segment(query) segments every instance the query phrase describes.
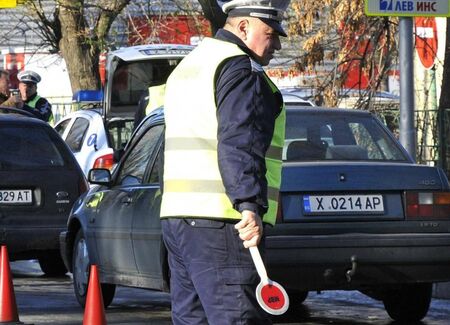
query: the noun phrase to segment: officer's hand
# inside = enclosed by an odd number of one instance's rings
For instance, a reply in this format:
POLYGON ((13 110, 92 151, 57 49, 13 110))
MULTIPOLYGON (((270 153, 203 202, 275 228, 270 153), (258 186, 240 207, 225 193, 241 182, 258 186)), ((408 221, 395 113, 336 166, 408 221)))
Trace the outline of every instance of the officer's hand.
POLYGON ((243 241, 244 247, 248 248, 253 246, 257 246, 260 242, 263 231, 262 220, 257 214, 253 212, 245 209, 242 213, 242 217, 241 221, 236 224, 235 227, 239 232, 239 236, 243 241))
POLYGON ((16 108, 22 108, 24 104, 24 103, 21 97, 20 98, 20 94, 11 94, 11 97, 10 97, 16 108))

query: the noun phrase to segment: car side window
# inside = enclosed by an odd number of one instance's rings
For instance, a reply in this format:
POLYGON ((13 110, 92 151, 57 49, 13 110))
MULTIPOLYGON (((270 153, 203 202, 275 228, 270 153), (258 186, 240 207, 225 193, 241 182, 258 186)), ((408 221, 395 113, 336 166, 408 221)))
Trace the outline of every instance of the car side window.
POLYGON ((65 131, 71 120, 72 119, 68 119, 64 121, 63 121, 59 124, 55 126, 55 129, 61 137, 62 137, 65 131))
POLYGON ((152 167, 152 169, 147 182, 149 184, 159 184, 162 180, 163 157, 163 149, 161 146, 158 151, 158 154, 152 167))
POLYGON ((148 130, 133 147, 125 159, 119 172, 118 178, 118 184, 125 185, 129 185, 142 184, 147 165, 156 154, 155 150, 158 148, 159 141, 162 135, 163 129, 163 125, 156 125, 148 130))
POLYGON ((66 139, 66 143, 67 143, 71 150, 71 151, 75 153, 80 151, 89 126, 89 122, 87 119, 79 117, 75 121, 66 139))

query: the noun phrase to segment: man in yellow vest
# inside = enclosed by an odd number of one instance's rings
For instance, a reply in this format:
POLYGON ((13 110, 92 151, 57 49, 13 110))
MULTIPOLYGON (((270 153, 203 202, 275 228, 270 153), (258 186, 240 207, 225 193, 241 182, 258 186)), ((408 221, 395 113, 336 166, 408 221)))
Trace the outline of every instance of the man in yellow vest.
POLYGON ((167 81, 164 106, 166 126, 165 136, 163 193, 161 209, 161 222, 164 241, 168 250, 171 275, 172 318, 173 324, 271 324, 270 318, 256 303, 255 289, 259 281, 248 247, 259 245, 263 235, 263 224, 274 225, 276 216, 278 195, 281 179, 281 156, 284 138, 285 112, 281 94, 265 73, 262 67, 268 64, 276 51, 281 49, 280 36, 287 36, 280 23, 290 0, 233 0, 224 2, 222 9, 228 16, 225 26, 212 38, 205 38, 175 69, 167 81))
POLYGON ((16 103, 16 107, 24 110, 30 112, 38 118, 51 124, 53 124, 53 116, 50 103, 46 99, 42 97, 37 94, 37 84, 42 80, 39 74, 33 71, 29 70, 24 70, 26 71, 21 71, 18 75, 20 95, 16 103))

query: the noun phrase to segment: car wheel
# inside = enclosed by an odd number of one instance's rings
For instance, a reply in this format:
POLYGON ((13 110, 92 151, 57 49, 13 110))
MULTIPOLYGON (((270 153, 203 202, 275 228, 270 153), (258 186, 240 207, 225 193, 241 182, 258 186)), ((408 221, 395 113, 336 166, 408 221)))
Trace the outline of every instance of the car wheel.
POLYGON ((290 302, 290 304, 295 305, 302 304, 306 299, 308 295, 308 291, 289 291, 288 294, 290 302))
MULTIPOLYGON (((80 305, 84 308, 86 301, 88 283, 91 263, 90 262, 85 238, 82 230, 79 230, 76 236, 73 248, 73 257, 72 261, 73 275, 73 284, 76 297, 80 305)), ((116 285, 112 284, 101 283, 101 287, 104 306, 107 308, 111 303, 114 297, 116 285)))
POLYGON ((63 276, 68 272, 61 257, 59 251, 47 251, 44 255, 39 257, 38 260, 41 269, 46 276, 63 276))
POLYGON ((383 300, 384 305, 387 312, 392 319, 396 321, 400 321, 415 322, 419 321, 425 317, 428 311, 430 305, 432 293, 432 283, 425 283, 423 284, 405 284, 398 288, 388 290, 383 300))

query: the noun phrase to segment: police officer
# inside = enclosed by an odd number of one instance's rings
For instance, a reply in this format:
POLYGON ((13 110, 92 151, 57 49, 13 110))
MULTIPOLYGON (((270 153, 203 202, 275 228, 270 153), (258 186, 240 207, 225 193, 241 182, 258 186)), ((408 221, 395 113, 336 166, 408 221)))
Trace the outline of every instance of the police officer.
POLYGON ((27 70, 22 71, 18 74, 20 97, 16 105, 17 107, 30 112, 40 119, 49 123, 53 124, 53 116, 50 103, 46 99, 42 97, 37 94, 37 84, 42 80, 39 74, 33 71, 27 70))
POLYGON ((279 36, 287 36, 280 23, 289 1, 265 0, 232 0, 224 3, 222 8, 228 17, 225 26, 212 38, 205 38, 175 69, 167 81, 164 107, 166 124, 164 158, 164 176, 161 218, 163 237, 168 250, 171 275, 172 319, 174 324, 268 324, 271 320, 256 303, 255 289, 259 280, 248 247, 259 245, 263 235, 263 224, 274 225, 276 216, 278 195, 281 178, 281 155, 284 139, 285 112, 281 94, 265 73, 262 67, 268 64, 274 53, 281 48, 279 36))

